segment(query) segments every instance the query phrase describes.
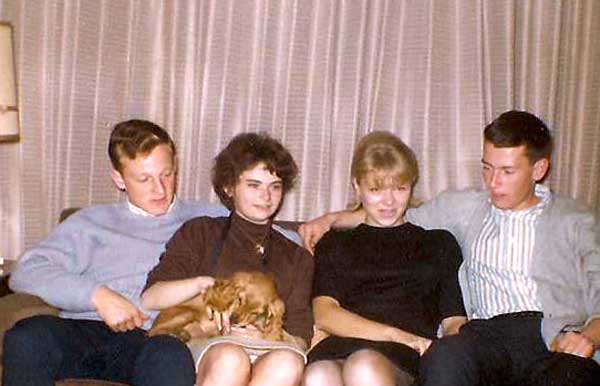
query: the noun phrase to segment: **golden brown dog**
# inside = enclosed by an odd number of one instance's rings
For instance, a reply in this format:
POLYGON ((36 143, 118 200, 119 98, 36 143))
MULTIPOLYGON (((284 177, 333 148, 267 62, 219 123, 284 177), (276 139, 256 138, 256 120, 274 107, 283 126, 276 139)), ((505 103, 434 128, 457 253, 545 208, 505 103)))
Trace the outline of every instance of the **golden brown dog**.
POLYGON ((286 340, 290 336, 283 329, 283 319, 285 311, 285 305, 278 295, 275 282, 270 276, 258 271, 240 271, 235 273, 229 279, 217 279, 214 285, 195 297, 178 305, 166 309, 160 312, 152 327, 149 331, 150 336, 165 334, 173 335, 186 342, 193 338, 206 338, 216 336, 225 333, 221 317, 228 318, 232 326, 242 327, 252 325, 263 333, 264 340, 286 340))

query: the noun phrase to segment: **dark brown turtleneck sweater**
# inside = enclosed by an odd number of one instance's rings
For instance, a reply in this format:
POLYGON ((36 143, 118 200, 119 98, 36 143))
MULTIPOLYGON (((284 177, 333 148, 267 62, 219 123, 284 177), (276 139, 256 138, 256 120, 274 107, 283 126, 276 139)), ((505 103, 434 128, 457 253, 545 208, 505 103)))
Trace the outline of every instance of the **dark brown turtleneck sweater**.
POLYGON ((213 255, 227 222, 227 218, 199 217, 186 222, 173 236, 166 246, 166 250, 161 256, 158 265, 149 273, 146 288, 159 281, 167 281, 178 280, 201 276, 226 277, 239 270, 258 270, 272 275, 276 282, 279 294, 286 306, 286 318, 284 328, 292 334, 302 337, 309 343, 312 332, 311 292, 314 266, 312 257, 307 251, 267 225, 260 225, 249 222, 233 213, 229 230, 220 254, 217 259, 213 259, 213 255), (265 251, 267 256, 265 262, 254 246, 268 239, 265 251))

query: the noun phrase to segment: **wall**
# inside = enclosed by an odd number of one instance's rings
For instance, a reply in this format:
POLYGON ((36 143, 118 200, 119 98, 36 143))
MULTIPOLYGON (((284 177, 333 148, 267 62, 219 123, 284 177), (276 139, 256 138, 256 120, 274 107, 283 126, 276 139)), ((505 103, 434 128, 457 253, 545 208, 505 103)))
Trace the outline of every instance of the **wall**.
MULTIPOLYGON (((20 142, 14 143, 0 143, 0 198, 0 240, 0 257, 15 259, 23 248, 22 215, 20 198, 21 196, 21 185, 20 181, 21 167, 20 156, 22 147, 20 142)), ((4 0, 0 0, 0 15, 3 15, 4 0)), ((7 21, 1 17, 0 20, 7 21)))

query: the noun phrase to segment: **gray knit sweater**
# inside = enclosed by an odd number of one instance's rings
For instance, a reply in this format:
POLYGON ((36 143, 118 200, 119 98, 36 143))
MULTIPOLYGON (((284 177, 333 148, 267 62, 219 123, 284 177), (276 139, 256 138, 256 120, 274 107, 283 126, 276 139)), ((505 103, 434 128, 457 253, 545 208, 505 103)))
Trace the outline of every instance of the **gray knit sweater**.
MULTIPOLYGON (((25 292, 39 296, 50 304, 61 309, 61 316, 66 318, 102 320, 91 303, 92 294, 100 285, 104 285, 121 294, 140 307, 140 295, 146 281, 147 274, 157 263, 166 243, 177 229, 187 220, 202 215, 213 217, 227 215, 228 211, 224 207, 206 203, 177 200, 168 214, 156 217, 147 217, 131 212, 126 202, 96 206, 80 210, 57 227, 48 238, 32 249, 23 254, 10 278, 10 287, 16 292, 25 292)), ((146 327, 151 323, 152 317, 146 327)))

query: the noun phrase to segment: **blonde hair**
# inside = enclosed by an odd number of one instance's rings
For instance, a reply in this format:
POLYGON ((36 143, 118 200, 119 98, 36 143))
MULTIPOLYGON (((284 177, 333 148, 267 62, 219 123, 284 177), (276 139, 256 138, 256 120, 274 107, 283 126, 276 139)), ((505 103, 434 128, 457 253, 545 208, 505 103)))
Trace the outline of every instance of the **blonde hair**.
MULTIPOLYGON (((414 152, 399 138, 390 132, 382 131, 374 131, 362 137, 355 149, 351 166, 351 176, 352 180, 359 184, 366 181, 378 187, 382 187, 389 184, 389 181, 399 185, 407 183, 414 187, 418 179, 418 164, 414 152)), ((361 204, 359 202, 354 205, 355 208, 359 208, 361 204)), ((415 203, 411 197, 411 203, 415 203)))

